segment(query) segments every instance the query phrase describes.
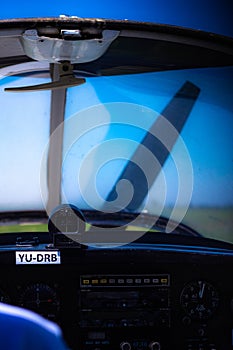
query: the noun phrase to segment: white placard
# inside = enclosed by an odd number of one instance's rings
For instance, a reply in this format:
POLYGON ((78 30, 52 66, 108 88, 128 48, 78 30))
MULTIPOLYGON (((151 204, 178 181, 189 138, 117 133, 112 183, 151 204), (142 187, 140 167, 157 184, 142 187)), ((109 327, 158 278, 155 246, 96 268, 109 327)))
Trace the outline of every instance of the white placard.
POLYGON ((58 251, 16 251, 16 265, 25 264, 59 264, 61 263, 60 256, 60 252, 58 251))

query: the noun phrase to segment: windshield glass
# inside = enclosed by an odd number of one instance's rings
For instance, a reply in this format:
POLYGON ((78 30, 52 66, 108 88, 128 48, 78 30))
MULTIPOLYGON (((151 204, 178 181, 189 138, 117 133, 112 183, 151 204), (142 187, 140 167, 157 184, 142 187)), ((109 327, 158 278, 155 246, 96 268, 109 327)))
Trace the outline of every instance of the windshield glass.
POLYGON ((62 127, 63 136, 60 203, 72 203, 79 208, 113 213, 121 211, 135 213, 141 212, 165 217, 186 224, 204 236, 232 242, 233 200, 233 168, 232 157, 233 141, 232 137, 233 117, 232 99, 233 93, 233 67, 223 67, 219 68, 202 68, 106 77, 88 77, 85 84, 67 89, 64 122, 49 136, 51 91, 15 92, 3 91, 7 87, 41 84, 50 81, 48 74, 31 74, 9 77, 2 76, 0 97, 1 109, 1 158, 2 170, 0 174, 1 191, 0 208, 2 212, 17 211, 45 210, 48 200, 48 164, 49 140, 56 137, 62 127), (156 139, 155 147, 151 146, 156 139))
POLYGON ((1 127, 0 131, 1 155, 1 165, 2 169, 0 177, 1 189, 0 211, 6 211, 29 210, 37 210, 43 208, 43 203, 41 197, 40 183, 39 178, 41 163, 41 159, 45 146, 49 139, 49 124, 50 112, 49 108, 50 100, 50 91, 22 94, 13 94, 4 92, 4 88, 19 85, 19 86, 32 83, 39 83, 48 79, 24 77, 1 77, 0 83, 1 89, 0 97, 1 111, 1 127))

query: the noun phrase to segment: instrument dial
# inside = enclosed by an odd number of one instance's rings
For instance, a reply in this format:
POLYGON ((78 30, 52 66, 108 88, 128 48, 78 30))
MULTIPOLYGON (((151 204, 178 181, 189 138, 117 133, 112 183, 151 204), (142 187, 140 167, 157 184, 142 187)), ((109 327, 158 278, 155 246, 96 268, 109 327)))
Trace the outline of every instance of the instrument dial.
POLYGON ((59 312, 59 302, 57 294, 55 290, 46 284, 40 283, 35 283, 37 284, 32 284, 26 287, 26 288, 22 293, 19 302, 19 306, 32 310, 51 320, 56 320, 59 312))
POLYGON ((183 289, 181 293, 180 300, 181 305, 188 316, 193 319, 198 319, 202 320, 210 318, 213 315, 217 308, 219 303, 219 298, 218 293, 215 287, 209 283, 205 281, 200 280, 198 281, 193 281, 187 284, 183 289))

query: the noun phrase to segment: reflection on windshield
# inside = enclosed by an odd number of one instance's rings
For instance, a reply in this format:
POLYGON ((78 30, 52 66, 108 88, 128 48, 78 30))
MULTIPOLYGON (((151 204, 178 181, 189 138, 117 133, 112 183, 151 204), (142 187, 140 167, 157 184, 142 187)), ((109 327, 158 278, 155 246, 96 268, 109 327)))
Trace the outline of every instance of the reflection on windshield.
MULTIPOLYGON (((87 78, 84 85, 67 89, 67 94, 64 133, 62 179, 62 203, 71 203, 82 209, 92 209, 103 210, 106 200, 138 147, 153 124, 159 118, 179 89, 188 81, 200 88, 200 93, 189 114, 183 128, 161 170, 151 186, 148 194, 134 211, 176 218, 204 235, 228 241, 233 241, 231 236, 233 199, 232 132, 233 122, 232 107, 233 85, 233 68, 219 68, 172 71, 122 76, 87 78)), ((1 116, 1 150, 1 161, 4 171, 0 174, 1 188, 1 198, 0 207, 1 211, 43 209, 47 199, 46 168, 41 166, 43 157, 47 157, 46 149, 49 137, 50 92, 12 93, 2 92, 5 86, 32 85, 32 78, 6 78, 1 81, 1 104, 3 112, 1 116)), ((135 190, 133 183, 123 179, 116 187, 116 211, 124 209, 135 190)), ((148 168, 153 168, 153 153, 150 164, 141 165, 143 173, 147 174, 148 168)), ((33 78, 33 84, 42 83, 41 79, 33 78)), ((143 147, 141 160, 147 151, 149 147, 143 147)))

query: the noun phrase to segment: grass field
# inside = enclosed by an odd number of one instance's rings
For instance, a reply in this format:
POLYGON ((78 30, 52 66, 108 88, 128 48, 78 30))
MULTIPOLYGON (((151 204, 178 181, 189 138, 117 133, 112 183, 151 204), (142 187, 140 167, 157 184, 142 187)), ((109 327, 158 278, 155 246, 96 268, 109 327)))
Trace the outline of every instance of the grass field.
MULTIPOLYGON (((187 225, 191 227, 204 236, 207 237, 233 243, 233 208, 216 208, 212 209, 208 208, 190 208, 187 213, 183 221, 187 225)), ((0 233, 4 233, 17 232, 21 233, 26 232, 48 232, 47 224, 39 224, 41 223, 32 224, 24 223, 26 224, 12 225, 4 225, 0 226, 0 233)))
POLYGON ((8 225, 0 226, 0 233, 4 233, 23 232, 44 232, 48 231, 48 229, 47 224, 21 224, 17 225, 8 225))

